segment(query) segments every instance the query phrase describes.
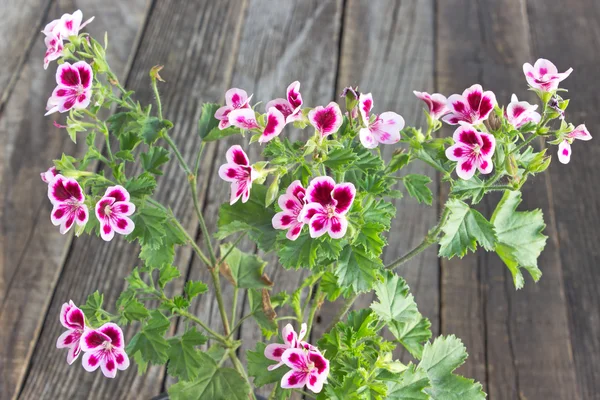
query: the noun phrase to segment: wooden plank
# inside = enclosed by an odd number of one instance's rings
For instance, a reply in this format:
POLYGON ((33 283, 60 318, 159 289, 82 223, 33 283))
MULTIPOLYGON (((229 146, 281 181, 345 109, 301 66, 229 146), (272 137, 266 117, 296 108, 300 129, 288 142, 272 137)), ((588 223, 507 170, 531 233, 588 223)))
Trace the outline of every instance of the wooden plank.
MULTIPOLYGON (((238 40, 238 26, 244 14, 237 1, 205 1, 183 2, 174 0, 155 2, 127 87, 138 91, 136 98, 143 103, 153 102, 149 88, 148 70, 155 64, 164 63, 166 68, 160 73, 168 82, 162 85, 164 114, 176 124, 172 134, 187 161, 192 163, 199 145, 199 138, 196 133, 201 104, 222 94, 230 78, 235 52, 229 51, 228 46, 238 40)), ((88 294, 97 289, 104 293, 106 303, 110 309, 126 284, 123 279, 138 262, 136 250, 120 237, 109 243, 103 243, 100 238, 84 237, 75 242, 59 282, 32 361, 30 370, 22 392, 22 398, 46 397, 51 398, 83 398, 130 399, 149 398, 161 391, 165 368, 153 367, 141 378, 133 366, 114 380, 108 380, 100 373, 88 374, 80 366, 67 367, 60 353, 54 348, 56 339, 62 328, 55 321, 61 304, 70 298, 80 304, 88 294)), ((167 167, 157 190, 157 199, 170 206, 189 230, 195 232, 196 226, 187 181, 179 166, 174 160, 167 167)), ((178 262, 184 266, 189 264, 190 255, 187 251, 179 253, 178 262)), ((131 337, 135 330, 130 328, 126 332, 127 339, 131 337)))
MULTIPOLYGON (((558 253, 562 262, 565 288, 575 365, 581 398, 586 399, 596 398, 600 389, 600 366, 597 361, 600 356, 600 310, 598 306, 600 302, 600 274, 597 267, 600 262, 599 239, 600 205, 597 192, 597 173, 600 162, 600 148, 595 141, 588 144, 580 142, 573 145, 573 156, 569 165, 563 165, 554 160, 550 169, 556 225, 558 230, 558 253)), ((566 120, 575 124, 586 123, 594 136, 594 141, 598 140, 597 129, 600 119, 597 112, 598 107, 597 84, 600 74, 597 66, 598 40, 598 27, 597 22, 600 17, 600 4, 592 0, 569 1, 569 8, 562 8, 537 0, 531 0, 526 3, 531 25, 533 60, 542 57, 551 59, 561 71, 573 66, 575 72, 560 86, 568 89, 569 93, 563 95, 571 100, 566 120)), ((555 155, 556 149, 553 145, 549 151, 555 155)))
MULTIPOLYGON (((402 115, 410 126, 426 124, 422 111, 423 104, 413 96, 412 90, 433 92, 434 22, 434 1, 402 2, 390 0, 349 0, 346 4, 337 92, 350 85, 359 87, 362 92, 373 92, 375 112, 394 111, 402 115)), ((436 222, 437 204, 434 199, 433 210, 407 197, 394 202, 398 210, 388 237, 389 244, 385 249, 384 260, 389 263, 420 243, 425 234, 436 222)), ((399 268, 397 272, 407 280, 423 314, 431 320, 434 334, 438 333, 439 298, 438 287, 439 272, 436 250, 431 248, 399 268)), ((320 337, 340 305, 333 307, 323 307, 313 333, 314 338, 320 337)), ((417 162, 404 169, 403 173, 418 173, 430 175, 434 182, 429 186, 437 199, 437 179, 432 169, 417 162)), ((367 308, 373 300, 373 293, 362 297, 355 303, 357 308, 367 308)), ((381 146, 384 158, 389 158, 397 146, 381 146)))
MULTIPOLYGON (((48 20, 48 12, 52 0, 27 0, 17 1, 5 0, 0 3, 1 12, 0 17, 0 37, 5 38, 0 44, 0 52, 3 56, 3 67, 0 71, 0 110, 2 109, 19 77, 28 53, 32 48, 34 41, 43 42, 43 37, 40 33, 48 20)), ((42 66, 41 61, 38 67, 42 66)))
MULTIPOLYGON (((552 217, 553 211, 548 192, 550 187, 548 175, 543 175, 529 181, 523 189, 522 211, 542 207, 548 226, 545 233, 551 237, 538 263, 544 274, 538 285, 528 280, 524 289, 516 293, 510 274, 497 256, 481 252, 461 260, 444 261, 442 265, 442 333, 453 333, 463 339, 471 356, 461 372, 484 383, 491 399, 549 399, 579 399, 573 368, 563 290, 562 265, 557 255, 556 231, 552 217)), ((526 90, 526 83, 522 71, 522 62, 531 61, 528 20, 522 2, 515 0, 504 0, 493 2, 450 1, 438 3, 438 90, 446 94, 459 93, 466 87, 479 81, 486 90, 493 90, 501 104, 507 104, 513 91, 521 98, 535 99, 526 90)), ((483 202, 480 208, 489 218, 499 197, 493 197, 483 202)))
MULTIPOLYGON (((231 87, 238 87, 254 94, 253 101, 262 101, 264 106, 271 99, 284 96, 288 84, 295 80, 300 80, 304 102, 311 105, 324 104, 331 100, 335 84, 335 70, 331 67, 337 63, 338 33, 341 16, 341 0, 295 2, 282 2, 276 7, 269 6, 273 3, 267 0, 251 0, 248 5, 248 12, 243 29, 231 87)), ((262 150, 258 144, 247 146, 247 141, 237 137, 228 139, 219 143, 212 172, 206 176, 211 188, 204 210, 209 231, 216 230, 218 208, 229 196, 229 185, 219 179, 216 170, 225 162, 224 154, 232 144, 243 145, 252 162, 258 161, 262 150)), ((263 257, 270 263, 266 271, 275 284, 272 292, 295 290, 306 277, 307 271, 286 271, 277 265, 275 256, 263 257)), ((260 330, 252 320, 247 320, 234 335, 245 342, 237 352, 244 363, 246 350, 255 348, 257 341, 262 340, 260 330)), ((218 330, 222 329, 221 317, 213 294, 204 296, 204 300, 196 305, 195 313, 218 330)), ((196 259, 191 270, 191 277, 209 282, 210 278, 206 268, 196 259)), ((222 284, 224 298, 229 316, 231 311, 232 286, 225 280, 222 284)), ((237 313, 239 317, 248 313, 248 306, 243 291, 240 291, 237 313)), ((301 133, 288 127, 283 134, 293 139, 306 138, 306 132, 301 133)), ((250 241, 244 240, 239 247, 247 251, 252 251, 256 248, 250 241)))
MULTIPOLYGON (((45 195, 45 189, 39 178, 40 171, 46 170, 53 159, 59 157, 63 150, 69 153, 80 152, 72 143, 66 134, 52 127, 52 118, 43 117, 47 98, 55 86, 54 72, 41 69, 45 47, 42 40, 35 42, 29 57, 22 67, 23 73, 15 85, 12 98, 6 105, 0 120, 0 135, 3 139, 0 148, 0 270, 0 323, 11 328, 4 330, 0 342, 0 384, 4 397, 10 398, 16 394, 21 383, 64 259, 65 252, 70 241, 70 236, 63 237, 49 221, 50 205, 45 195)), ((130 53, 136 42, 136 33, 142 25, 146 14, 147 0, 137 0, 130 3, 126 14, 119 2, 110 1, 102 4, 88 0, 54 6, 46 18, 50 20, 59 17, 65 12, 80 8, 98 17, 95 23, 89 26, 91 33, 99 36, 107 28, 123 39, 110 47, 109 53, 114 62, 115 71, 121 74, 126 72, 130 53), (106 10, 117 10, 117 15, 109 15, 106 10)))

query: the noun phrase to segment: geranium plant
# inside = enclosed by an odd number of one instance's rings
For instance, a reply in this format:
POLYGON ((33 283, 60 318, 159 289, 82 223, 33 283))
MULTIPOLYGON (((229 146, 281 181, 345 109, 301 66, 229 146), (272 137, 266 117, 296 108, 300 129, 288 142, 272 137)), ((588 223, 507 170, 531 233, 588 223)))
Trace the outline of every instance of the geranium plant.
POLYGON ((520 189, 529 178, 548 169, 552 156, 530 144, 538 138, 558 148, 558 161, 568 163, 574 139, 592 139, 585 125, 574 126, 564 119, 568 102, 558 84, 572 72, 559 73, 551 62, 543 59, 523 66, 526 82, 539 98, 539 105, 513 99, 502 107, 493 93, 476 84, 452 96, 414 92, 426 105, 427 126, 423 129, 407 126, 403 118, 393 110, 374 114, 376 96, 347 87, 342 94, 345 111, 336 102, 311 107, 303 102, 300 82, 289 83, 285 96, 259 106, 245 90, 234 88, 225 92, 225 105, 204 103, 198 127, 201 143, 194 166, 186 162, 168 132, 174 125, 163 115, 159 91, 161 66, 152 68, 149 79, 155 95, 155 105, 142 105, 118 81, 105 56, 106 46, 81 31, 81 10, 50 23, 43 31, 48 49, 43 68, 56 59, 56 88, 49 96, 47 113, 67 121, 54 124, 65 129, 73 141, 84 139, 88 150, 79 158, 64 154, 42 177, 53 207, 50 218, 62 233, 91 234, 110 242, 117 234, 140 245, 140 261, 127 278, 127 287, 114 305, 104 304, 101 293, 95 292, 80 306, 66 298, 59 319, 67 330, 58 339, 57 348, 68 348, 67 361, 113 378, 134 360, 141 374, 150 365, 168 365, 167 372, 179 380, 168 390, 172 399, 254 399, 254 388, 271 385, 271 399, 287 399, 295 390, 316 399, 484 399, 482 385, 453 373, 468 357, 462 342, 453 335, 432 338, 429 319, 421 315, 405 281, 393 269, 436 243, 442 258, 462 257, 478 248, 497 253, 511 272, 517 289, 524 285, 523 269, 536 281, 542 276, 536 261, 546 242, 542 211, 516 211, 521 199, 520 189), (386 266, 381 257, 396 209, 391 200, 407 194, 422 203, 432 205, 429 176, 402 173, 406 165, 420 161, 436 169, 450 190, 440 218, 416 248, 386 266), (199 166, 205 144, 236 135, 245 139, 243 146, 233 145, 222 156, 218 175, 232 191, 220 207, 217 232, 209 232, 198 201, 199 166), (153 198, 157 178, 172 159, 182 167, 205 243, 199 246, 168 207, 153 198), (247 235, 263 253, 274 253, 282 269, 307 269, 311 273, 295 292, 271 293, 272 281, 264 273, 266 261, 235 246, 247 235), (210 273, 211 283, 185 281, 184 292, 170 297, 164 289, 182 274, 173 264, 176 248, 189 245, 210 273), (239 361, 237 351, 242 344, 233 334, 245 319, 254 317, 265 339, 248 352, 246 366, 239 361), (233 286, 234 297, 246 290, 251 312, 239 321, 225 309, 220 278, 233 286), (346 301, 322 337, 309 339, 317 311, 341 296, 346 301), (223 324, 212 327, 189 311, 192 302, 203 302, 207 291, 213 291, 223 324), (490 217, 478 212, 475 207, 489 192, 502 192, 502 197, 490 217), (348 312, 359 294, 374 291, 378 299, 368 308, 348 312), (393 358, 393 350, 403 346, 414 359, 407 365, 393 358), (121 326, 134 323, 138 333, 126 344, 121 326), (250 145, 261 148, 263 159, 251 159, 245 151, 250 145), (305 132, 300 141, 292 142, 287 135, 293 126, 305 132), (177 316, 186 328, 175 336, 168 333, 177 316), (382 159, 381 146, 397 147, 391 160, 382 159), (444 122, 454 131, 450 138, 438 135, 444 122), (108 119, 101 116, 106 107, 117 109, 108 119), (141 166, 135 174, 125 167, 134 162, 141 166))

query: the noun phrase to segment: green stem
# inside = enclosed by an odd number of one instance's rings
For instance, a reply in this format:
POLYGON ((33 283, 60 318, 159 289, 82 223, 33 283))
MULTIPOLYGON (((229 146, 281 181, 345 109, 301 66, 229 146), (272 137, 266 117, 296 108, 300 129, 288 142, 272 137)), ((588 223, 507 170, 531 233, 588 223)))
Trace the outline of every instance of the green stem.
POLYGON ((510 154, 516 153, 518 152, 527 145, 531 142, 536 138, 539 136, 535 135, 532 135, 527 139, 510 152, 510 154))
MULTIPOLYGON (((248 319, 253 316, 253 313, 250 313, 241 318, 234 327, 228 337, 228 338, 232 336, 242 324, 242 323, 248 319)), ((232 324, 233 326, 233 323, 232 324)))
POLYGON ((351 308, 353 304, 357 299, 359 296, 359 294, 353 294, 351 297, 347 298, 342 306, 338 311, 334 317, 332 321, 326 329, 326 332, 329 332, 346 314, 351 308))
POLYGON ((209 334, 213 336, 213 340, 214 339, 230 348, 230 344, 224 336, 211 329, 211 328, 198 318, 192 314, 186 311, 177 309, 176 313, 196 323, 206 330, 209 334))
POLYGON ((155 96, 155 100, 157 105, 157 114, 158 118, 162 121, 163 119, 162 110, 162 106, 160 97, 157 85, 157 79, 153 78, 151 79, 152 83, 151 85, 155 96))
POLYGON ((211 262, 208 258, 198 246, 195 242, 195 240, 191 237, 187 231, 176 218, 172 215, 172 220, 181 232, 186 238, 188 242, 200 259, 204 262, 206 266, 210 268, 213 264, 211 262))
MULTIPOLYGON (((234 350, 230 348, 229 353, 230 357, 233 363, 235 368, 242 376, 246 381, 251 388, 253 386, 252 385, 245 370, 243 366, 239 360, 234 350)), ((252 390, 250 394, 251 399, 257 400, 253 391, 252 390)))
POLYGON ((274 319, 277 322, 287 320, 298 320, 298 318, 294 316, 285 316, 274 319))
POLYGON ((237 306, 238 299, 239 293, 239 289, 240 288, 236 287, 234 289, 231 316, 231 321, 230 325, 234 327, 232 331, 233 332, 235 332, 237 328, 236 322, 237 306))
POLYGON ((319 309, 323 302, 325 298, 325 293, 322 293, 321 286, 322 285, 318 285, 309 314, 307 322, 307 331, 305 337, 309 337, 317 310, 319 309))
POLYGON ((298 393, 302 395, 312 399, 316 399, 317 397, 312 394, 309 393, 303 390, 299 389, 292 389, 293 391, 298 393))
POLYGON ((224 305, 220 283, 220 273, 218 268, 216 267, 210 269, 211 274, 215 288, 215 293, 222 321, 224 328, 226 338, 229 336, 231 332, 229 322, 226 311, 224 305))
POLYGON ((196 178, 197 180, 198 176, 201 162, 202 155, 205 147, 206 142, 202 142, 200 146, 200 148, 198 152, 195 164, 194 175, 196 178))

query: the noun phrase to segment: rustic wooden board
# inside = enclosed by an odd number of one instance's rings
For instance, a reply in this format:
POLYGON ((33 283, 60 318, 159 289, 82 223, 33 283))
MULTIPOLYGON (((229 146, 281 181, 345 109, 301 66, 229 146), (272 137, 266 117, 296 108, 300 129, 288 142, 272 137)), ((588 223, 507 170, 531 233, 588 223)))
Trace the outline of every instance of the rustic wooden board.
MULTIPOLYGON (((523 188, 523 202, 519 210, 543 209, 548 226, 545 233, 551 237, 539 263, 544 275, 538 285, 528 279, 523 290, 516 292, 509 272, 497 256, 480 252, 460 260, 443 261, 442 266, 442 333, 453 333, 463 339, 471 356, 461 371, 466 375, 481 380, 492 399, 548 399, 579 399, 573 366, 563 290, 562 265, 558 256, 549 177, 544 175, 531 180, 523 188)), ((529 43, 529 22, 538 25, 537 19, 528 19, 522 1, 504 0, 493 2, 448 1, 438 4, 438 45, 437 78, 440 91, 446 94, 456 93, 476 82, 481 83, 486 90, 493 90, 501 104, 507 104, 513 91, 521 98, 535 99, 528 93, 522 70, 522 63, 532 61, 529 43)), ((484 201, 480 208, 488 218, 495 207, 498 197, 484 201)))
MULTIPOLYGON (((412 90, 432 92, 434 71, 434 5, 432 1, 407 2, 387 1, 350 0, 346 3, 340 64, 336 91, 338 95, 345 86, 359 86, 360 92, 372 92, 374 100, 374 112, 395 111, 405 118, 407 125, 417 126, 426 123, 422 110, 424 104, 413 95, 412 90)), ((401 173, 420 173, 430 175, 434 181, 429 185, 434 194, 434 203, 432 207, 420 205, 407 195, 402 199, 395 201, 398 211, 388 237, 389 245, 385 248, 384 261, 390 262, 399 257, 420 243, 427 231, 437 222, 437 179, 432 169, 416 161, 401 173)), ((439 267, 435 249, 431 248, 399 268, 397 272, 407 280, 423 314, 431 320, 434 334, 438 334, 439 302, 439 267)), ((315 326, 312 337, 319 338, 336 312, 339 304, 335 307, 324 306, 320 314, 320 321, 315 326)), ((373 300, 373 293, 361 297, 356 303, 357 308, 367 308, 373 300)), ((381 146, 385 158, 389 158, 397 146, 381 146)))
MULTIPOLYGON (((35 41, 43 42, 43 36, 39 33, 50 20, 48 16, 51 0, 29 0, 17 1, 5 0, 0 3, 1 12, 0 17, 0 37, 5 38, 0 44, 0 52, 3 56, 3 66, 0 72, 0 110, 2 109, 21 73, 24 62, 35 41)), ((42 62, 37 66, 41 68, 42 62)))
MULTIPOLYGON (((53 159, 59 157, 63 150, 70 153, 78 151, 64 132, 52 127, 52 119, 65 119, 56 115, 52 117, 43 117, 47 98, 55 86, 54 65, 46 71, 41 68, 45 47, 40 34, 22 68, 22 72, 0 119, 0 222, 0 250, 2 257, 0 264, 0 297, 2 304, 0 311, 0 324, 12 327, 3 331, 0 343, 0 385, 4 397, 10 398, 16 395, 22 380, 63 263, 70 236, 62 236, 49 220, 50 205, 45 194, 46 190, 38 174, 47 169, 53 159)), ((111 1, 100 4, 90 1, 64 2, 52 7, 45 19, 51 20, 59 17, 65 12, 82 8, 97 16, 96 23, 89 26, 90 32, 100 36, 106 28, 123 39, 110 47, 109 53, 114 61, 115 71, 122 75, 128 68, 129 55, 136 42, 136 35, 143 23, 147 8, 147 0, 135 0, 128 5, 127 10, 118 2, 111 1)))
MULTIPOLYGON (((305 104, 312 106, 331 101, 335 84, 335 66, 337 61, 338 33, 341 17, 341 0, 299 2, 283 2, 272 8, 272 2, 265 0, 253 0, 248 3, 246 20, 243 27, 231 87, 238 87, 254 94, 253 101, 262 101, 259 110, 271 99, 285 96, 285 91, 289 83, 295 80, 301 81, 301 90, 305 104)), ((224 154, 232 144, 243 145, 252 163, 258 161, 261 149, 259 144, 247 145, 247 139, 236 137, 219 143, 212 171, 205 175, 210 187, 204 213, 209 230, 216 230, 218 207, 229 198, 229 185, 221 180, 217 174, 218 167, 225 162, 224 154)), ((306 271, 286 271, 277 264, 275 256, 264 257, 269 263, 266 272, 274 282, 273 293, 295 290, 306 277, 306 271)), ((254 349, 257 341, 262 340, 260 330, 252 320, 247 320, 234 335, 246 342, 237 352, 244 363, 246 350, 254 349)), ((204 296, 203 302, 197 304, 195 313, 221 331, 222 324, 218 308, 213 293, 204 296)), ((210 280, 209 274, 199 261, 195 260, 190 273, 195 279, 210 280)), ((233 287, 223 279, 222 284, 228 315, 231 315, 233 287)), ((244 295, 244 291, 240 291, 237 313, 239 319, 248 312, 248 305, 244 295)), ((283 134, 293 139, 305 139, 307 132, 300 133, 287 126, 283 134)), ((249 240, 243 240, 240 247, 247 252, 256 249, 249 240)), ((267 396, 269 391, 263 390, 267 396)))
MULTIPOLYGON (((225 48, 238 40, 238 29, 243 13, 236 1, 218 2, 198 1, 194 2, 162 1, 154 5, 128 84, 131 89, 138 90, 138 99, 144 103, 152 102, 152 95, 149 90, 148 70, 155 64, 164 63, 166 68, 160 73, 168 82, 162 85, 164 114, 176 124, 171 136, 179 144, 187 161, 192 163, 199 145, 196 129, 202 103, 219 96, 225 89, 233 65, 234 53, 225 48)), ((75 242, 56 289, 22 394, 22 398, 31 398, 43 393, 44 397, 69 398, 128 398, 135 399, 152 397, 161 391, 165 369, 155 367, 142 377, 137 377, 134 366, 114 380, 108 380, 99 373, 89 374, 77 366, 67 368, 62 357, 54 347, 56 338, 62 329, 55 319, 61 304, 70 298, 79 303, 84 301, 86 295, 97 289, 104 293, 106 304, 112 307, 125 284, 123 279, 138 262, 136 249, 119 237, 107 245, 98 238, 84 237, 75 242), (77 385, 69 384, 76 381, 77 385)), ((195 232, 196 227, 186 179, 176 162, 171 162, 159 182, 157 199, 169 205, 189 230, 195 232)), ((188 251, 179 254, 178 263, 185 268, 189 263, 190 256, 188 251)), ((126 336, 130 338, 135 329, 127 329, 126 336)))
MULTIPOLYGON (((600 160, 600 148, 598 144, 598 83, 600 75, 597 65, 600 8, 598 2, 591 0, 570 1, 568 8, 554 7, 543 1, 531 0, 526 3, 530 21, 538 21, 531 24, 533 60, 540 56, 552 60, 562 72, 571 66, 575 70, 562 85, 570 91, 564 96, 571 99, 567 120, 575 124, 585 123, 594 137, 594 141, 586 143, 578 141, 573 146, 573 157, 567 166, 554 161, 550 168, 556 224, 558 232, 558 248, 563 267, 564 281, 572 343, 579 388, 583 399, 597 398, 600 387, 600 365, 597 361, 600 356, 600 291, 600 275, 597 270, 600 260, 598 222, 600 218, 600 205, 597 188, 598 178, 597 173, 600 160)), ((555 154, 555 146, 548 150, 555 154)))

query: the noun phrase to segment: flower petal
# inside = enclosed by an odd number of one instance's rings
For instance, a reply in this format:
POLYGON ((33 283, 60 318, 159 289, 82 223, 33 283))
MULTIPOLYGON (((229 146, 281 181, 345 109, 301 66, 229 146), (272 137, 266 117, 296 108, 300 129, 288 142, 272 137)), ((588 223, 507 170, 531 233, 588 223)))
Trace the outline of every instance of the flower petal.
POLYGON ((295 224, 294 224, 289 228, 287 233, 286 234, 286 238, 289 240, 294 241, 298 238, 302 231, 304 224, 303 222, 299 222, 295 224))
POLYGON ((578 139, 579 140, 588 141, 592 139, 592 137, 588 130, 584 124, 581 124, 576 127, 572 132, 567 135, 570 138, 578 139))
POLYGON ((265 143, 271 140, 275 137, 279 135, 282 131, 286 123, 284 115, 275 107, 271 107, 268 111, 266 118, 266 126, 258 140, 259 143, 265 143))
POLYGON ((83 330, 85 327, 85 317, 83 311, 76 306, 72 306, 67 312, 65 318, 65 326, 70 329, 76 329, 83 330))
POLYGON ((249 166, 250 162, 248 157, 240 145, 232 145, 226 153, 226 159, 229 163, 236 164, 242 166, 249 166))
POLYGON ((351 183, 341 183, 336 185, 333 191, 332 196, 335 201, 335 209, 336 213, 341 214, 347 213, 350 208, 352 204, 356 194, 356 190, 355 186, 351 183))
POLYGON ((81 202, 85 201, 82 188, 76 180, 71 178, 66 178, 59 174, 54 179, 48 187, 48 196, 53 205, 70 201, 81 202))
POLYGON ((298 335, 298 342, 301 342, 304 338, 307 332, 307 324, 302 322, 300 331, 298 335))
POLYGON ((292 215, 286 212, 279 212, 273 216, 272 221, 272 225, 274 229, 280 229, 278 230, 287 229, 292 225, 298 223, 297 219, 292 215))
POLYGON ((247 180, 238 180, 240 181, 235 181, 231 183, 231 188, 230 205, 234 204, 238 199, 242 198, 242 202, 244 203, 248 200, 249 196, 249 184, 247 180))
POLYGON ((114 198, 116 202, 122 202, 126 201, 127 203, 130 199, 130 196, 128 192, 124 187, 120 185, 118 185, 114 186, 108 187, 103 197, 110 197, 114 198))
POLYGON ((571 154, 571 146, 566 140, 562 142, 561 142, 558 147, 558 158, 560 162, 564 164, 568 164, 570 160, 571 154))
POLYGON ((111 224, 115 232, 124 235, 129 235, 135 229, 135 225, 133 221, 129 218, 125 216, 119 216, 111 220, 111 224))
POLYGON ((234 109, 228 115, 228 119, 230 124, 234 126, 239 128, 248 130, 260 128, 256 120, 255 112, 250 108, 234 109))
POLYGON ((81 352, 81 349, 79 345, 75 345, 70 347, 67 353, 67 364, 72 365, 74 361, 78 358, 81 352))
POLYGON ((115 360, 117 367, 118 370, 126 370, 129 366, 130 365, 130 361, 128 356, 124 350, 118 349, 113 349, 113 352, 115 360))
POLYGON ((313 215, 309 222, 309 232, 311 237, 314 238, 320 237, 328 231, 330 227, 330 219, 326 213, 320 213, 313 215))
POLYGON ((338 239, 342 238, 346 233, 348 227, 348 223, 346 217, 342 215, 336 215, 329 218, 329 223, 328 232, 331 238, 338 239))
POLYGON ((377 141, 370 128, 361 128, 359 132, 359 136, 361 143, 365 148, 370 149, 377 147, 378 142, 377 141))
POLYGON ((304 350, 295 348, 289 348, 283 353, 281 358, 285 365, 293 369, 298 370, 304 370, 308 369, 308 364, 309 360, 308 359, 307 354, 304 350))
POLYGON ((272 344, 267 345, 264 351, 264 355, 266 358, 271 360, 280 362, 281 361, 281 357, 285 351, 289 348, 289 346, 281 344, 276 343, 272 343, 272 344))
POLYGON ((371 131, 379 143, 388 144, 396 144, 400 139, 400 132, 403 128, 405 123, 403 117, 394 112, 384 112, 378 116, 377 120, 371 125, 371 131))
POLYGON ((494 155, 496 142, 494 136, 483 132, 479 132, 479 136, 482 143, 480 149, 480 153, 484 158, 488 158, 494 155))
POLYGON ((492 158, 483 158, 479 161, 478 170, 483 174, 488 174, 492 172, 493 168, 493 163, 491 159, 492 158))
POLYGON ((118 214, 122 216, 129 216, 133 214, 135 212, 136 208, 135 204, 131 202, 127 201, 118 201, 113 204, 111 208, 113 212, 118 214))
POLYGON ((366 94, 360 94, 358 103, 358 107, 361 118, 364 126, 368 126, 369 122, 370 114, 373 107, 373 98, 371 92, 366 94))
POLYGON ((226 92, 225 97, 227 106, 237 109, 245 107, 248 103, 249 99, 246 91, 242 89, 235 88, 231 88, 226 92))
POLYGON ((81 346, 82 351, 88 352, 92 352, 102 348, 102 345, 106 342, 111 342, 111 337, 110 337, 98 330, 90 329, 86 329, 82 335, 80 340, 81 346))
POLYGON ((326 107, 319 106, 310 111, 308 115, 309 123, 324 137, 338 131, 343 122, 343 115, 338 105, 334 102, 330 102, 326 107))
POLYGON ((80 333, 73 330, 67 330, 60 335, 57 340, 56 345, 57 348, 70 348, 76 345, 79 347, 77 343, 81 337, 80 333))
POLYGON ((286 324, 282 330, 282 337, 287 347, 291 347, 295 346, 297 341, 298 337, 292 325, 290 324, 286 324))
POLYGON ((219 177, 225 181, 230 182, 235 182, 240 180, 244 180, 248 179, 249 173, 248 175, 247 167, 242 167, 235 164, 229 163, 221 166, 218 171, 219 177))
POLYGON ((534 69, 537 74, 542 76, 548 74, 555 74, 559 73, 555 65, 550 61, 546 59, 541 58, 536 61, 534 65, 534 69))
POLYGON ((300 81, 293 81, 287 88, 287 100, 292 108, 294 113, 298 111, 302 107, 303 103, 302 97, 300 93, 300 81))
POLYGON ((306 381, 306 385, 308 389, 315 393, 320 393, 323 387, 325 380, 326 379, 319 379, 319 376, 314 370, 309 373, 306 381))
POLYGON ((56 80, 57 84, 67 87, 73 88, 78 86, 81 82, 78 70, 74 66, 67 62, 66 62, 58 66, 56 73, 56 80))
POLYGON ((82 365, 85 370, 89 372, 95 371, 100 365, 102 361, 103 357, 102 349, 99 351, 95 351, 85 352, 82 359, 82 365))
POLYGON ((285 374, 282 378, 281 383, 281 388, 285 389, 300 388, 304 387, 306 383, 308 375, 307 373, 302 371, 291 370, 285 374))
POLYGON ((317 214, 322 214, 326 215, 327 211, 324 206, 319 203, 307 203, 303 208, 298 217, 298 221, 302 221, 305 223, 309 223, 313 216, 317 214))
POLYGON ((456 171, 458 176, 462 179, 467 180, 471 178, 474 174, 476 169, 475 160, 469 156, 458 161, 456 171))
POLYGON ((102 222, 101 225, 101 238, 106 241, 110 241, 114 238, 115 232, 113 228, 110 223, 106 222, 102 222))
POLYGON ((116 378, 117 367, 115 358, 112 352, 106 351, 103 358, 100 362, 101 372, 108 378, 116 378))
POLYGON ((273 107, 280 111, 283 115, 286 118, 291 115, 294 111, 292 107, 289 102, 285 99, 281 98, 277 98, 277 99, 272 100, 267 103, 265 109, 267 111, 271 108, 273 107))
POLYGON ((309 186, 306 191, 306 197, 308 202, 315 202, 325 206, 333 204, 333 200, 332 193, 336 185, 332 177, 325 176, 313 178, 309 186))

